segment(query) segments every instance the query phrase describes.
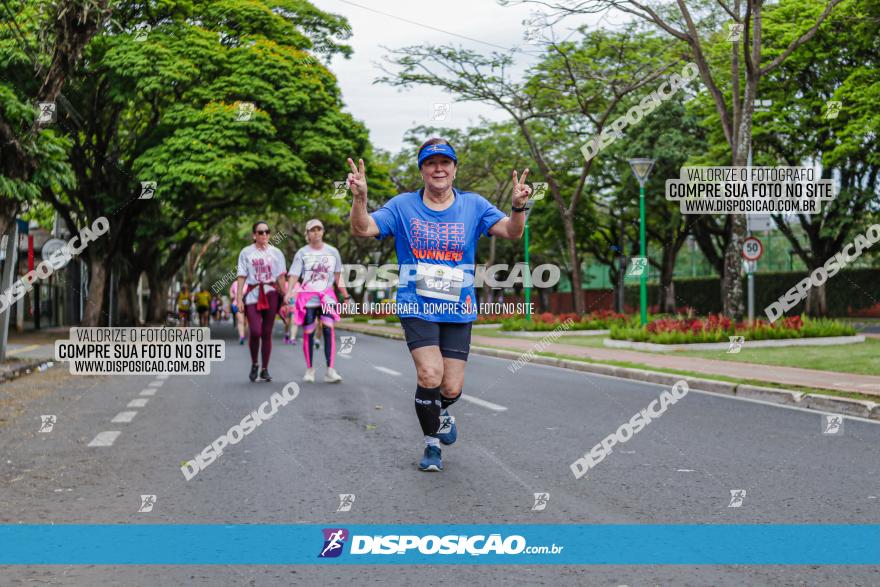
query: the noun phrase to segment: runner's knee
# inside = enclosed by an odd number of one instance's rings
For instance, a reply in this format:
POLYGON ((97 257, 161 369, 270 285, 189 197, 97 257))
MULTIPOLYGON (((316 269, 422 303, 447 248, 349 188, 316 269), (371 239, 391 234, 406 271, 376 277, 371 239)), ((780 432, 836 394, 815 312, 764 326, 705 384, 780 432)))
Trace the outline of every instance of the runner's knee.
POLYGON ((444 397, 452 399, 452 398, 456 398, 461 395, 462 391, 462 385, 459 383, 448 383, 444 381, 441 384, 441 395, 444 397))
POLYGON ((428 365, 418 367, 417 371, 418 377, 418 384, 423 387, 428 387, 432 388, 440 386, 443 378, 443 371, 442 366, 428 365))

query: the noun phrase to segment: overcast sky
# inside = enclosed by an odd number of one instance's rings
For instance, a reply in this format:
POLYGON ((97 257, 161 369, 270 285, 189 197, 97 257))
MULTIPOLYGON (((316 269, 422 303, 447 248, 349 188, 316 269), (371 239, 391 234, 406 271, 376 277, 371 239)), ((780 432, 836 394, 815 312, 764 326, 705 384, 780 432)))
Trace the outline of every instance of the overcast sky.
MULTIPOLYGON (((436 88, 423 86, 405 90, 372 82, 383 74, 376 66, 387 52, 380 45, 394 49, 424 43, 437 45, 451 43, 484 53, 517 47, 523 51, 515 54, 516 73, 521 73, 536 60, 541 46, 525 43, 525 21, 539 9, 533 5, 501 6, 494 0, 447 0, 441 3, 418 3, 411 0, 359 0, 354 3, 344 0, 312 0, 313 4, 325 11, 347 17, 354 35, 348 41, 354 52, 350 60, 336 56, 329 67, 337 75, 347 110, 366 124, 373 144, 385 150, 396 151, 402 148, 405 130, 421 124, 442 125, 463 128, 477 124, 480 114, 492 120, 503 120, 507 115, 502 111, 480 103, 455 103, 453 97, 436 88), (431 117, 434 103, 451 103, 451 109, 444 122, 432 122, 431 117)), ((553 27, 562 34, 576 22, 571 20, 553 27)))

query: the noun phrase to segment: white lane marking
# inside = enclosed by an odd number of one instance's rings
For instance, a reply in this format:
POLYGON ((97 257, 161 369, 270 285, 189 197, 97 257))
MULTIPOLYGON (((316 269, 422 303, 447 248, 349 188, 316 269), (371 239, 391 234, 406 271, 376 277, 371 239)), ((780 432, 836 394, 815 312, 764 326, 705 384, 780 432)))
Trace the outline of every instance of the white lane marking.
POLYGON ((473 396, 468 394, 462 394, 461 399, 465 400, 485 408, 495 411, 506 411, 508 408, 504 406, 487 401, 473 396))
MULTIPOLYGON (((724 393, 690 389, 688 393, 693 393, 744 402, 758 404, 817 415, 824 413, 819 410, 749 398, 724 393)), ((640 385, 669 389, 671 385, 662 384, 597 373, 579 371, 551 365, 546 365, 535 363, 529 363, 530 366, 547 368, 546 369, 567 371, 572 374, 578 374, 591 377, 603 378, 640 385)), ((866 423, 880 425, 880 421, 863 417, 841 414, 844 419, 866 423)), ((475 355, 483 358, 509 362, 508 359, 486 355, 475 355)), ((687 377, 682 376, 685 380, 687 377)))
POLYGON ((676 472, 695 472, 695 470, 689 469, 677 469, 676 472))
POLYGON ((145 407, 149 400, 146 398, 135 398, 128 403, 126 407, 132 408, 136 408, 145 407))
POLYGON ((139 395, 146 396, 152 396, 156 394, 157 389, 155 388, 149 388, 142 390, 139 395))
POLYGON ((164 384, 164 380, 157 380, 159 381, 154 381, 149 383, 148 386, 151 387, 160 387, 164 384))
POLYGON ((399 372, 385 367, 373 365, 373 368, 379 371, 390 375, 397 376, 403 375, 399 372))
POLYGON ((347 354, 337 354, 337 357, 341 357, 347 359, 351 359, 351 355, 347 354))
POLYGON ((89 447, 112 446, 114 442, 121 432, 119 431, 102 431, 88 444, 89 447))
POLYGON ((165 373, 161 373, 156 376, 156 379, 160 380, 164 380, 168 379, 169 375, 170 374, 165 373))
POLYGON ((133 420, 137 413, 137 411, 123 411, 116 415, 111 421, 111 423, 129 423, 133 420))

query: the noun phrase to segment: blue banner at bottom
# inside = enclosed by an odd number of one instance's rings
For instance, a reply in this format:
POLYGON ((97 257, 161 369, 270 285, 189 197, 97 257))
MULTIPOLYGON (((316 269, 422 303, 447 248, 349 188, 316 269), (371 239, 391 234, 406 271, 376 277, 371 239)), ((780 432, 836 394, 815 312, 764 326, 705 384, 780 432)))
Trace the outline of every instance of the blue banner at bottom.
POLYGON ((0 564, 129 565, 189 565, 416 564, 476 564, 669 565, 880 565, 880 525, 425 525, 85 525, 0 525, 0 564))

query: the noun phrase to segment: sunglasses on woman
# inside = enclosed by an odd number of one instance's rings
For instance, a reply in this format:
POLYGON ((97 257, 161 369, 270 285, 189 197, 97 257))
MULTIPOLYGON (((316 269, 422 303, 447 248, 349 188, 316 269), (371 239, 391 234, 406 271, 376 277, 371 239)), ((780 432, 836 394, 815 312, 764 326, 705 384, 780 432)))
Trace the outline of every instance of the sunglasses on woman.
POLYGON ((270 230, 266 229, 268 230, 259 230, 255 231, 256 234, 261 235, 268 235, 270 234, 270 230))

